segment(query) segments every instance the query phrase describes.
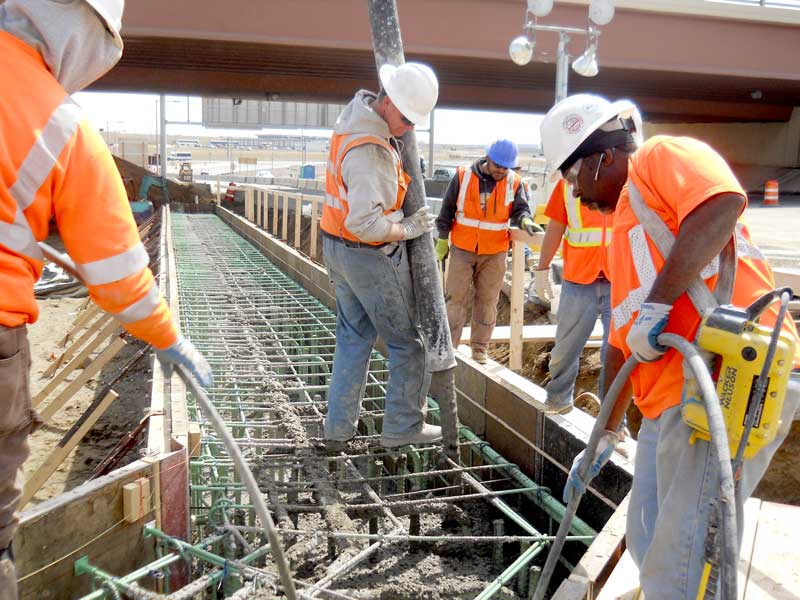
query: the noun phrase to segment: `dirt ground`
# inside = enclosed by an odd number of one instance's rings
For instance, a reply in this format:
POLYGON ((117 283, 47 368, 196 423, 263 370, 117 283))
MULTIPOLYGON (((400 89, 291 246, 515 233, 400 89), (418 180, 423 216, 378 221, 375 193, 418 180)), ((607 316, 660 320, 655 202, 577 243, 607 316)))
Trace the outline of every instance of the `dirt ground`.
MULTIPOLYGON (((136 426, 149 407, 149 391, 151 372, 149 360, 146 356, 124 377, 112 386, 120 396, 109 408, 105 414, 35 496, 29 505, 33 505, 80 485, 90 477, 95 467, 124 435, 136 426)), ((108 382, 141 346, 139 342, 127 337, 128 343, 94 380, 79 390, 49 422, 31 436, 31 455, 25 465, 26 480, 39 467, 74 423, 95 398, 95 393, 108 382)), ((50 381, 42 376, 52 358, 63 350, 57 345, 70 328, 80 307, 86 301, 82 298, 38 300, 41 312, 39 320, 28 328, 32 354, 31 387, 34 395, 50 381)), ((135 448, 120 465, 125 464, 139 457, 135 448)), ((77 368, 68 381, 79 375, 81 370, 77 368)))

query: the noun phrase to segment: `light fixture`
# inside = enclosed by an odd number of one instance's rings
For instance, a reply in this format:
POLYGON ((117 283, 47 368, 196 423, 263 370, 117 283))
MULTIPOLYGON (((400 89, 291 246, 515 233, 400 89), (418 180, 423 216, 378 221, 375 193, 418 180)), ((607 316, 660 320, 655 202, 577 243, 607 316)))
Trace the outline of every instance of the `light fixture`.
POLYGON ((594 23, 601 26, 606 25, 614 18, 614 9, 613 0, 591 0, 589 7, 589 19, 594 23))
POLYGON ((513 62, 518 65, 523 66, 529 63, 532 59, 534 47, 534 43, 530 41, 526 35, 516 37, 512 40, 509 46, 509 54, 513 62))
POLYGON ((598 64, 596 58, 596 45, 589 45, 583 54, 572 63, 572 68, 576 73, 585 77, 593 77, 597 75, 598 71, 598 64))
POLYGON ((527 11, 538 17, 543 17, 548 15, 552 11, 554 0, 527 0, 527 11))

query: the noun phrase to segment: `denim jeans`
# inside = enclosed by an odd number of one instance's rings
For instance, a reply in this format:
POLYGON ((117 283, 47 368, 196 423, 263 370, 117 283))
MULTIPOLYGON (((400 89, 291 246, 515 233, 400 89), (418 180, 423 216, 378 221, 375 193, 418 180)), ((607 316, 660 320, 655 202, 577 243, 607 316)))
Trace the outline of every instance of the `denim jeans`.
POLYGON ((599 314, 603 327, 603 340, 601 350, 601 364, 603 364, 609 332, 611 315, 610 298, 610 282, 603 280, 588 284, 579 284, 564 280, 562 285, 557 315, 558 321, 554 347, 551 353, 549 367, 550 380, 546 386, 547 404, 566 405, 572 402, 575 384, 579 369, 579 361, 586 343, 590 336, 599 314))
MULTIPOLYGON (((703 547, 711 503, 719 494, 719 473, 708 442, 698 440, 689 445, 690 428, 683 422, 679 405, 664 411, 657 419, 644 419, 638 436, 633 485, 630 495, 626 532, 627 546, 640 571, 640 584, 647 600, 695 600, 704 562, 703 547)), ((775 440, 751 459, 744 461, 740 483, 742 504, 750 496, 766 470, 773 455, 789 432, 800 394, 800 376, 793 376, 784 404, 782 423, 775 440)), ((736 509, 740 544, 743 527, 742 505, 737 502, 736 509)))
POLYGON ((325 438, 335 440, 347 440, 355 434, 371 355, 378 334, 389 349, 389 381, 387 385, 382 432, 393 435, 403 435, 421 428, 425 415, 426 398, 430 377, 425 368, 426 357, 422 336, 419 330, 410 270, 405 242, 400 242, 390 256, 380 249, 347 247, 341 242, 325 237, 323 241, 324 260, 336 292, 337 322, 333 371, 328 393, 328 411, 325 423, 325 438))

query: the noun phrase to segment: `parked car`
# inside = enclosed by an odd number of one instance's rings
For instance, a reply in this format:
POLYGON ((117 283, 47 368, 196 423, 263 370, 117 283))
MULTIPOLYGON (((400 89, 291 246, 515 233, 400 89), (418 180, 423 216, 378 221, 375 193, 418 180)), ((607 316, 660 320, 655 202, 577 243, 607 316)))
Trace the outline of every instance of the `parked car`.
POLYGON ((435 181, 449 182, 456 173, 456 167, 440 167, 435 168, 432 175, 431 179, 435 181))

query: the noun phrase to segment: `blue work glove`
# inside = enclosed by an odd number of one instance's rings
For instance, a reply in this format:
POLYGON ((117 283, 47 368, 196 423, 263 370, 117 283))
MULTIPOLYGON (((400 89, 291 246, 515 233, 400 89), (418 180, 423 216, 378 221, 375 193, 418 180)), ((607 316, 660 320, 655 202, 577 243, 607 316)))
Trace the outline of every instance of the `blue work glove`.
POLYGON ((535 233, 540 233, 544 231, 539 225, 535 224, 534 220, 530 217, 524 217, 520 222, 520 228, 524 230, 527 234, 532 235, 535 233))
POLYGON ((213 374, 210 366, 203 356, 189 340, 182 335, 179 335, 178 340, 171 346, 163 350, 156 350, 156 355, 167 378, 171 377, 174 364, 179 364, 188 368, 200 385, 207 388, 213 385, 213 374))
POLYGON ((437 260, 440 261, 444 260, 449 254, 449 240, 445 238, 438 238, 435 247, 435 252, 437 260))
POLYGON ((581 451, 574 459, 563 493, 563 500, 566 505, 572 499, 573 493, 584 494, 586 490, 586 486, 600 471, 610 458, 620 438, 618 433, 606 430, 602 435, 599 441, 591 464, 588 469, 585 482, 581 480, 578 474, 581 465, 584 459, 586 450, 581 451))
POLYGON ((672 306, 664 304, 646 302, 642 305, 637 317, 627 335, 626 342, 633 356, 640 362, 654 362, 660 359, 666 351, 666 347, 657 342, 657 338, 666 327, 672 306))

